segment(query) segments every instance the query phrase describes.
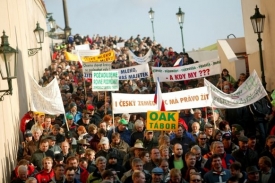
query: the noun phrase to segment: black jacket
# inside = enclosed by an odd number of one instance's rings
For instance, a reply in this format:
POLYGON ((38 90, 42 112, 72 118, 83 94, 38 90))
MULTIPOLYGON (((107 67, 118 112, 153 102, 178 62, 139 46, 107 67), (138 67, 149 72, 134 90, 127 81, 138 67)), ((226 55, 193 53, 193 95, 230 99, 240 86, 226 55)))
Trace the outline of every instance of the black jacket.
POLYGON ((258 156, 257 152, 254 151, 250 149, 247 150, 245 154, 244 154, 242 150, 239 149, 239 150, 234 151, 232 154, 232 155, 235 159, 236 161, 240 162, 242 166, 241 170, 244 171, 246 171, 246 167, 253 166, 257 166, 258 164, 258 156))

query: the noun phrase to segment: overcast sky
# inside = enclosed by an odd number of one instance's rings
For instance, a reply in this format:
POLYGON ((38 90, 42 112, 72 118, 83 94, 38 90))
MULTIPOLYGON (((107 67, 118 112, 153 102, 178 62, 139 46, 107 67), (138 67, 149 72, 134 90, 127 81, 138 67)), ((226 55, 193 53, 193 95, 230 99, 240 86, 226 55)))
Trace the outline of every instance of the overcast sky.
MULTIPOLYGON (((154 28, 156 41, 166 47, 173 47, 175 51, 182 51, 182 46, 180 28, 175 14, 178 12, 179 6, 185 13, 183 32, 185 50, 189 51, 207 46, 215 43, 219 39, 225 39, 229 34, 233 34, 237 37, 244 37, 242 12, 240 0, 67 0, 67 4, 69 20, 69 25, 72 29, 73 34, 79 33, 81 35, 88 35, 98 34, 103 36, 114 35, 127 39, 138 34, 142 37, 152 36, 152 28, 148 13, 151 7, 155 11, 154 28)), ((58 25, 64 28, 64 20, 62 0, 45 0, 47 11, 52 14, 58 25)))

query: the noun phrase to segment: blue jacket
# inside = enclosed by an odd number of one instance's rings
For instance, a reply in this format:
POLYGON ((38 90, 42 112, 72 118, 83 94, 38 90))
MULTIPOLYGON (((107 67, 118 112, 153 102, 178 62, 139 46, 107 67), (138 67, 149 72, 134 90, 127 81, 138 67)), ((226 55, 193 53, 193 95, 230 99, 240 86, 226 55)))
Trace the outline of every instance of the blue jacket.
MULTIPOLYGON (((131 142, 131 132, 132 134, 131 130, 127 129, 126 129, 123 131, 119 131, 117 126, 115 129, 115 132, 118 132, 120 134, 120 138, 125 141, 129 146, 131 142)), ((112 138, 111 139, 113 131, 111 131, 108 133, 108 138, 110 142, 112 138)))
POLYGON ((213 170, 210 171, 204 175, 204 179, 205 183, 209 183, 222 182, 226 182, 231 176, 231 174, 229 170, 227 169, 223 169, 221 173, 219 173, 213 170))
MULTIPOLYGON (((72 114, 74 117, 74 123, 76 123, 78 121, 82 118, 82 113, 78 111, 77 112, 74 116, 71 112, 67 112, 66 115, 68 114, 72 114)), ((64 120, 64 122, 65 122, 65 121, 64 120)))

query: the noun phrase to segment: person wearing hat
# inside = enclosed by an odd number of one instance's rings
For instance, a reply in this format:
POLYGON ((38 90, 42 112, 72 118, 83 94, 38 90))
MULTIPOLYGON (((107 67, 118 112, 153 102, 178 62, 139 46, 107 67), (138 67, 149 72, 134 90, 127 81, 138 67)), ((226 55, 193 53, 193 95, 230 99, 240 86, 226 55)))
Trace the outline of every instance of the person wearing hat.
POLYGON ((40 128, 42 131, 42 133, 44 129, 42 125, 43 125, 45 117, 45 113, 38 113, 37 118, 37 122, 30 128, 36 127, 40 128))
POLYGON ((143 143, 145 149, 150 152, 153 148, 158 146, 158 141, 154 134, 154 131, 150 130, 145 130, 144 133, 144 138, 142 139, 143 143))
POLYGON ((111 153, 116 154, 118 160, 118 164, 121 165, 122 165, 123 160, 123 156, 121 152, 118 150, 114 148, 110 147, 109 139, 106 137, 101 137, 99 144, 101 147, 101 151, 100 149, 97 153, 96 151, 95 158, 96 158, 100 156, 107 157, 107 155, 111 153))
MULTIPOLYGON (((131 143, 130 140, 132 131, 127 128, 128 124, 128 120, 127 122, 126 120, 122 118, 118 123, 118 125, 115 129, 115 132, 121 133, 120 134, 121 139, 125 141, 128 145, 131 143)), ((109 137, 110 140, 111 138, 111 136, 113 132, 109 133, 108 137, 109 137)))
POLYGON ((91 123, 90 122, 90 118, 91 120, 90 114, 85 111, 84 113, 83 111, 82 118, 76 122, 79 126, 84 126, 87 132, 88 130, 88 128, 91 123))
POLYGON ((61 151, 61 150, 60 146, 56 144, 56 137, 52 135, 48 135, 50 136, 46 136, 45 138, 48 139, 49 143, 49 150, 50 150, 55 154, 62 152, 61 151))
POLYGON ((56 124, 52 126, 52 132, 48 135, 55 136, 56 140, 56 145, 60 145, 64 140, 65 142, 65 139, 64 134, 63 136, 60 132, 60 126, 57 124, 56 124))
POLYGON ((123 165, 127 171, 128 170, 131 169, 131 160, 134 158, 139 158, 140 153, 145 150, 144 145, 143 147, 143 142, 139 140, 137 140, 134 146, 130 148, 130 153, 129 153, 124 156, 123 165))
POLYGON ((245 168, 249 166, 256 166, 258 163, 258 156, 257 152, 254 151, 248 148, 248 138, 245 136, 241 136, 238 138, 239 142, 239 149, 233 152, 232 155, 235 159, 237 161, 241 163, 242 165, 242 170, 245 171, 245 168))
POLYGON ((25 148, 27 143, 31 141, 32 141, 32 134, 30 130, 26 130, 24 133, 24 139, 25 139, 19 146, 17 153, 17 159, 18 163, 22 158, 23 160, 24 148, 25 148))
POLYGON ((98 101, 96 105, 96 112, 95 110, 93 117, 94 115, 95 123, 98 127, 99 124, 102 120, 105 114, 105 103, 101 101, 98 101))
POLYGON ((64 158, 62 154, 60 153, 58 153, 54 155, 54 165, 57 165, 65 163, 64 162, 64 158))
POLYGON ((81 157, 85 157, 85 150, 83 146, 79 146, 76 151, 76 155, 75 156, 79 158, 77 159, 83 158, 81 157))
POLYGON ((120 180, 121 178, 126 171, 126 170, 123 166, 119 165, 117 161, 117 157, 116 154, 112 153, 111 153, 107 155, 107 162, 106 169, 113 169, 115 170, 117 175, 120 180))
POLYGON ((256 166, 250 166, 246 168, 247 178, 246 183, 259 183, 260 181, 260 175, 259 177, 260 173, 259 175, 260 170, 258 170, 256 166))
POLYGON ((78 140, 77 143, 77 148, 82 147, 84 148, 84 150, 88 148, 90 145, 87 140, 88 139, 80 139, 82 140, 78 140))
POLYGON ((232 137, 230 133, 227 132, 223 134, 222 137, 222 142, 224 146, 224 149, 227 154, 233 154, 231 153, 239 149, 239 145, 238 147, 233 141, 232 143, 231 137, 232 137))
POLYGON ((68 131, 68 128, 71 133, 72 133, 73 137, 77 138, 78 134, 77 136, 77 129, 78 125, 74 122, 74 116, 72 114, 68 113, 67 112, 66 117, 67 125, 65 122, 61 127, 65 132, 68 131))
POLYGON ((204 127, 204 132, 207 138, 208 139, 206 139, 208 143, 209 143, 209 142, 213 135, 213 125, 209 123, 206 123, 204 127))
POLYGON ((152 179, 151 183, 164 183, 163 179, 162 181, 163 173, 164 173, 162 169, 158 167, 154 168, 153 168, 151 172, 152 178, 152 179))
POLYGON ((73 117, 74 122, 76 122, 82 118, 82 113, 77 110, 77 106, 75 102, 71 102, 69 105, 69 112, 66 113, 66 117, 68 114, 71 114, 73 117))

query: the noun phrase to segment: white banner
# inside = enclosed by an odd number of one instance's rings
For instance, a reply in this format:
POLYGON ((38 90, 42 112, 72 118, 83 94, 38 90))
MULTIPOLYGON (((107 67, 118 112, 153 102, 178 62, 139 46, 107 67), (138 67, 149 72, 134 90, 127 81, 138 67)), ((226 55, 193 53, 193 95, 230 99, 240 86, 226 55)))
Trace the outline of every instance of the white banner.
POLYGON ((84 44, 82 45, 77 45, 75 46, 75 50, 90 50, 90 48, 89 44, 84 44))
POLYGON ((118 71, 93 71, 92 74, 92 91, 118 91, 119 89, 119 80, 118 71))
POLYGON ((121 43, 117 43, 116 46, 117 48, 121 48, 125 46, 125 42, 119 42, 121 43))
MULTIPOLYGON (((212 105, 211 104, 211 100, 208 94, 208 87, 201 87, 199 88, 168 93, 162 93, 162 97, 165 102, 165 106, 167 111, 183 109, 198 108, 212 105)), ((130 113, 137 112, 157 111, 157 104, 154 103, 154 94, 130 94, 116 93, 112 93, 113 113, 130 113)))
POLYGON ((152 67, 152 71, 154 80, 155 82, 158 77, 160 82, 169 82, 187 80, 205 77, 213 75, 220 74, 221 72, 221 61, 215 60, 208 60, 210 61, 205 61, 194 64, 178 67, 152 67))
POLYGON ((152 59, 153 53, 151 49, 149 49, 149 50, 146 54, 145 56, 141 57, 137 57, 133 52, 129 50, 128 52, 129 56, 129 60, 135 62, 139 64, 145 64, 151 61, 152 59))
POLYGON ((95 71, 108 71, 112 69, 112 62, 93 62, 87 63, 89 62, 83 62, 83 73, 85 78, 92 78, 92 72, 95 71))
POLYGON ((129 67, 119 69, 115 69, 113 70, 118 71, 119 75, 119 80, 131 80, 141 78, 146 78, 150 76, 150 72, 148 64, 142 64, 144 65, 140 65, 129 67))
POLYGON ((30 89, 31 93, 30 98, 30 106, 32 111, 43 112, 47 114, 55 115, 58 114, 63 114, 65 113, 62 99, 60 92, 60 91, 56 78, 55 78, 46 86, 44 87, 40 86, 29 74, 30 80, 30 89))
POLYGON ((100 50, 98 49, 94 50, 72 50, 72 54, 77 54, 78 51, 80 57, 89 56, 96 56, 100 55, 100 50))
POLYGON ((267 95, 266 91, 262 85, 262 84, 255 70, 254 71, 247 79, 234 93, 228 94, 224 93, 211 83, 205 79, 204 82, 205 86, 209 86, 210 94, 213 101, 212 105, 213 107, 222 108, 237 108, 246 106, 251 104, 254 103, 262 98, 267 95))

